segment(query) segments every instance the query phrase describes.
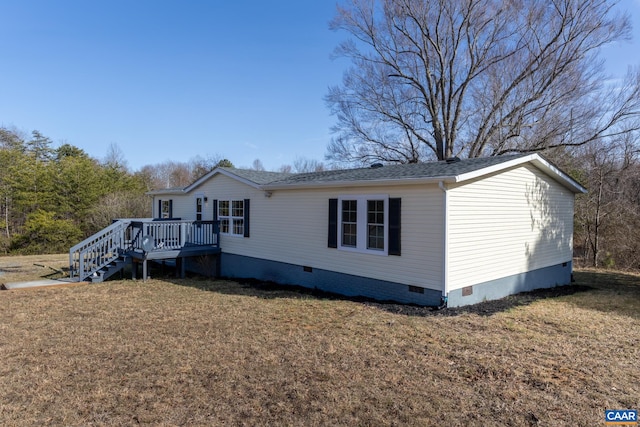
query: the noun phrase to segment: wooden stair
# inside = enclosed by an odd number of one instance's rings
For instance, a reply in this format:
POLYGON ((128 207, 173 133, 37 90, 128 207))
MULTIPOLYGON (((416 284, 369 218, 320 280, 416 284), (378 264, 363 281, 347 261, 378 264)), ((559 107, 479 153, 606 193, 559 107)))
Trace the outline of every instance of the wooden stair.
POLYGON ((122 255, 118 258, 113 260, 106 265, 97 270, 85 280, 90 281, 93 283, 100 283, 106 280, 115 274, 121 272, 126 266, 131 264, 131 257, 126 255, 122 255))

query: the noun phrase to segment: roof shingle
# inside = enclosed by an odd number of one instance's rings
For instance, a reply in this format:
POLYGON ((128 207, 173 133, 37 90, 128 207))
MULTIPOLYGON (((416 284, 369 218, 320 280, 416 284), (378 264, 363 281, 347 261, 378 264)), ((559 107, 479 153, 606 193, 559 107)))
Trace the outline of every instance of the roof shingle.
POLYGON ((518 154, 490 157, 466 159, 451 162, 445 161, 438 161, 410 164, 389 165, 380 167, 375 167, 339 170, 294 174, 269 182, 269 184, 294 184, 331 182, 408 179, 450 177, 482 169, 521 157, 527 156, 529 154, 518 154))

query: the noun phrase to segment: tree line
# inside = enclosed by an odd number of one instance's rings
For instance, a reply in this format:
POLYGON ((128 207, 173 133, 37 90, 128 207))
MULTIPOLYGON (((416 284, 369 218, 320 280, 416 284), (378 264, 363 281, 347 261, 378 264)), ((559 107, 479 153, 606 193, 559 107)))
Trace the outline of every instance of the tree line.
POLYGON ((101 162, 92 158, 80 148, 65 143, 54 149, 51 139, 34 130, 27 138, 21 132, 0 127, 0 253, 19 253, 28 254, 66 252, 70 247, 97 230, 109 224, 114 217, 139 217, 148 216, 149 204, 144 195, 146 188, 143 177, 129 172, 116 162, 101 162))
MULTIPOLYGON (((65 252, 76 243, 108 225, 116 218, 151 217, 151 200, 144 194, 151 189, 184 187, 217 166, 234 167, 230 161, 219 156, 197 157, 187 162, 169 161, 154 165, 147 165, 133 173, 128 170, 125 159, 116 147, 111 147, 106 158, 100 162, 69 143, 53 149, 51 139, 34 130, 28 138, 18 132, 0 127, 0 254, 17 253, 28 254, 65 252)), ((589 192, 576 197, 574 236, 575 256, 581 265, 615 268, 640 269, 640 152, 638 133, 630 133, 606 145, 589 144, 577 149, 558 149, 545 152, 546 156, 588 188, 589 192)), ((293 164, 280 167, 280 172, 310 172, 324 170, 323 162, 299 158, 293 164)), ((264 170, 261 162, 255 161, 250 168, 264 170)))

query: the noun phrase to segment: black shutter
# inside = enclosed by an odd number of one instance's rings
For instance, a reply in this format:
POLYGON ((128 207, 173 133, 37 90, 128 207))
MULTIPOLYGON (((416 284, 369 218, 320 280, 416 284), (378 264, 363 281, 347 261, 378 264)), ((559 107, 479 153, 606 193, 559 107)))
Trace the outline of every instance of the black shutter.
POLYGON ((173 201, 171 198, 169 201, 169 218, 173 218, 172 208, 173 206, 173 201))
POLYGON ((401 255, 401 198, 389 198, 389 232, 388 255, 401 255))
POLYGON ((333 248, 337 248, 338 230, 338 199, 329 199, 329 210, 328 233, 328 247, 333 248))
POLYGON ((212 201, 213 209, 213 213, 214 229, 214 233, 219 233, 218 211, 218 201, 219 200, 215 199, 212 201))
POLYGON ((158 200, 158 210, 156 218, 161 218, 162 216, 162 199, 158 200))
POLYGON ((244 237, 250 237, 250 225, 249 221, 250 215, 250 200, 248 199, 244 199, 244 237))

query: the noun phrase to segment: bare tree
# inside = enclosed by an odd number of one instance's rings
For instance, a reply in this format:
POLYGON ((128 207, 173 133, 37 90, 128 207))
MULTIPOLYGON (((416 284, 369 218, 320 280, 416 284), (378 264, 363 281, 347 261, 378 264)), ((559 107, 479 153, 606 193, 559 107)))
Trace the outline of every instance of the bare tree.
POLYGON ((288 164, 284 164, 283 166, 282 164, 278 170, 278 171, 282 173, 291 173, 292 171, 292 166, 288 164))
POLYGON ((588 144, 578 156, 580 174, 580 179, 586 184, 590 191, 576 199, 575 238, 577 252, 582 258, 584 263, 593 267, 601 267, 640 268, 640 143, 638 133, 629 133, 606 145, 588 144))
POLYGON ((148 196, 141 196, 133 192, 117 192, 107 194, 99 199, 95 207, 89 211, 86 220, 91 229, 98 230, 107 226, 112 223, 113 219, 120 218, 147 218, 151 216, 150 208, 152 199, 148 196))
POLYGON ((296 173, 313 172, 320 172, 325 170, 325 167, 323 163, 318 161, 314 159, 309 159, 302 157, 297 157, 293 163, 293 169, 296 173))
POLYGON ((155 189, 185 187, 212 170, 216 167, 233 167, 231 161, 218 155, 209 155, 206 157, 196 156, 188 162, 177 162, 169 160, 159 164, 143 166, 137 174, 141 177, 146 184, 148 189, 155 189))
POLYGON ((335 136, 329 145, 327 159, 336 162, 364 163, 374 161, 411 163, 430 158, 442 159, 456 155, 474 157, 517 152, 539 151, 555 147, 576 146, 629 131, 629 127, 620 125, 640 112, 640 71, 630 72, 624 84, 608 85, 602 74, 602 62, 598 56, 601 46, 630 37, 630 23, 627 15, 616 12, 616 1, 599 0, 350 0, 347 7, 340 7, 330 27, 348 32, 353 37, 336 48, 336 55, 351 59, 353 66, 345 73, 342 85, 330 89, 326 99, 338 122, 333 129, 335 136))
POLYGON ((188 163, 181 162, 167 161, 162 163, 154 165, 147 165, 141 168, 138 174, 142 175, 146 184, 149 189, 158 189, 183 187, 193 182, 188 163))
POLYGON ((215 155, 207 155, 206 157, 198 156, 192 158, 189 162, 189 168, 190 166, 192 180, 195 180, 204 175, 212 170, 217 167, 233 167, 233 164, 228 160, 217 154, 215 155))
POLYGON ((103 162, 105 165, 117 170, 124 171, 128 171, 128 165, 125 154, 119 146, 119 145, 115 143, 111 143, 108 148, 103 162))
POLYGON ((252 164, 252 165, 251 169, 258 171, 265 171, 265 168, 261 160, 259 159, 255 159, 252 164))

